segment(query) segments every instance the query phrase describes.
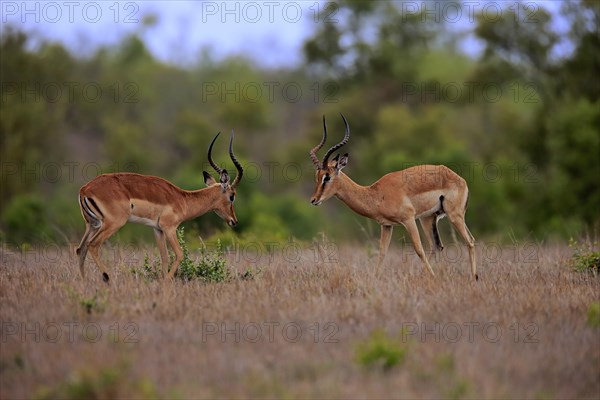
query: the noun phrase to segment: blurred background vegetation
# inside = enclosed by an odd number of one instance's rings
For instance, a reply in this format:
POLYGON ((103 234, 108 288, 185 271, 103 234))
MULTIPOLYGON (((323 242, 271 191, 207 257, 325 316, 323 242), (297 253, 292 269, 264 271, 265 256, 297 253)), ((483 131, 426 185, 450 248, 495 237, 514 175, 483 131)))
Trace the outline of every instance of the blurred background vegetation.
MULTIPOLYGON (((217 131, 225 131, 214 151, 217 162, 234 172, 226 151, 228 130, 235 128, 235 151, 247 170, 237 194, 236 209, 240 225, 232 232, 214 214, 186 223, 187 231, 204 236, 268 241, 296 239, 309 240, 323 233, 334 239, 361 240, 378 236, 378 225, 354 214, 335 199, 318 208, 309 205, 315 172, 307 152, 321 139, 321 115, 329 117, 330 146, 344 134, 338 112, 348 116, 352 137, 345 149, 351 156, 345 172, 360 184, 370 184, 385 173, 423 163, 447 164, 469 182, 471 196, 466 220, 477 239, 509 240, 518 238, 551 239, 588 234, 597 235, 600 224, 600 56, 600 3, 593 1, 564 2, 558 15, 539 8, 531 21, 525 5, 505 9, 500 20, 476 13, 474 22, 459 31, 443 20, 437 23, 417 13, 406 14, 393 2, 339 1, 338 23, 321 23, 303 45, 304 63, 289 68, 267 68, 242 55, 216 61, 207 50, 195 64, 182 66, 160 61, 151 54, 139 33, 130 34, 116 46, 99 48, 92 56, 79 56, 58 43, 47 42, 32 49, 29 34, 15 26, 4 29, 0 45, 2 92, 0 126, 1 163, 0 228, 2 241, 15 244, 79 239, 85 229, 76 200, 79 187, 100 172, 130 171, 162 176, 187 189, 203 188, 202 169, 210 171, 206 159, 207 146, 217 131), (477 58, 464 52, 456 43, 469 33, 484 43, 484 51, 477 58), (552 18, 561 18, 569 27, 569 38, 559 37, 552 28, 552 18), (571 50, 556 51, 565 38, 571 50)), ((126 227, 117 237, 123 240, 153 241, 151 229, 126 227)))

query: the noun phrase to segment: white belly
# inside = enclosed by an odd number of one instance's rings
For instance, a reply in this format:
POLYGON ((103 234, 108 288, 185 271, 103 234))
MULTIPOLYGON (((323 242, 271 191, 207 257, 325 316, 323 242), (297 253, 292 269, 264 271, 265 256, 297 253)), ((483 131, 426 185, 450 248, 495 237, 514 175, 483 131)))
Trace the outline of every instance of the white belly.
POLYGON ((128 222, 136 223, 145 225, 150 226, 156 228, 158 227, 156 221, 154 221, 148 218, 141 217, 134 215, 130 215, 128 218, 128 222))

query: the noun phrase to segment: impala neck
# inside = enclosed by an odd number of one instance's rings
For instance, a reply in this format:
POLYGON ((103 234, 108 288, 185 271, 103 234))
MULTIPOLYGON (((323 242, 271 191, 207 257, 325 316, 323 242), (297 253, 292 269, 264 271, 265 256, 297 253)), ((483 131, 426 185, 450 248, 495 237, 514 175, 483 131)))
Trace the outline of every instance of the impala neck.
POLYGON ((192 219, 204 214, 214 209, 213 205, 214 205, 220 195, 222 190, 220 185, 213 186, 192 191, 186 191, 186 220, 192 219))
POLYGON ((355 212, 364 216, 375 219, 375 211, 374 202, 376 199, 371 188, 364 186, 358 184, 342 172, 340 172, 338 178, 338 189, 336 193, 336 196, 355 212))

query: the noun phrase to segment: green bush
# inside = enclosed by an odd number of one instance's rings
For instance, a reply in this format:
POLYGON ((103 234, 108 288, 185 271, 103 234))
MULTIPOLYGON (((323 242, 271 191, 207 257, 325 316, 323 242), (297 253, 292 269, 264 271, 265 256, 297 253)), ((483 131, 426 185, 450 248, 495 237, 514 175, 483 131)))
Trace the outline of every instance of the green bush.
POLYGON ((69 297, 77 303, 89 314, 93 313, 91 312, 101 313, 105 311, 108 300, 108 293, 104 290, 97 291, 92 297, 86 297, 77 290, 70 286, 64 283, 63 288, 67 293, 69 297))
POLYGON ((99 370, 85 369, 77 371, 71 375, 64 381, 52 386, 44 386, 38 389, 33 398, 41 400, 58 398, 63 399, 80 399, 125 398, 147 398, 156 399, 160 397, 156 388, 150 380, 146 379, 132 379, 129 366, 125 363, 122 363, 115 368, 106 367, 99 370))
POLYGON ((176 274, 177 277, 187 281, 198 279, 207 283, 214 282, 221 282, 229 280, 231 276, 226 260, 224 256, 224 251, 220 241, 218 239, 214 250, 210 251, 203 242, 199 250, 201 256, 195 261, 190 259, 188 250, 184 238, 184 228, 177 229, 177 237, 180 245, 183 251, 183 259, 176 274))
MULTIPOLYGON (((177 231, 177 238, 183 252, 183 258, 176 273, 176 277, 185 281, 198 280, 208 283, 228 281, 232 276, 226 262, 224 248, 219 240, 217 240, 214 249, 209 249, 205 243, 202 241, 199 249, 200 254, 199 258, 195 259, 190 258, 190 254, 184 236, 184 228, 180 227, 177 231)), ((161 278, 162 274, 162 267, 160 258, 152 258, 147 253, 144 258, 144 262, 141 268, 135 267, 130 270, 135 275, 141 277, 146 281, 153 281, 161 278)), ((171 268, 173 268, 174 255, 172 253, 170 258, 171 268)))
POLYGON ((38 241, 47 236, 49 231, 46 211, 46 204, 42 198, 34 194, 14 196, 3 211, 2 222, 6 229, 6 236, 16 243, 20 244, 38 241))
POLYGON ((142 277, 146 282, 156 280, 160 278, 162 274, 162 267, 160 259, 155 259, 151 260, 149 255, 146 253, 144 257, 144 261, 142 267, 140 268, 134 266, 131 271, 134 275, 142 277))
POLYGON ((600 302, 593 302, 589 307, 587 313, 587 322, 589 326, 594 327, 600 327, 600 302))
POLYGON ((569 247, 573 249, 573 253, 569 264, 574 270, 582 272, 590 272, 596 275, 600 273, 600 252, 593 250, 594 244, 588 243, 579 243, 571 238, 569 241, 569 247))
POLYGON ((379 366, 385 370, 388 370, 402 363, 407 355, 407 349, 396 339, 389 336, 384 332, 379 330, 373 332, 365 342, 359 344, 356 351, 356 356, 358 363, 365 367, 379 366))

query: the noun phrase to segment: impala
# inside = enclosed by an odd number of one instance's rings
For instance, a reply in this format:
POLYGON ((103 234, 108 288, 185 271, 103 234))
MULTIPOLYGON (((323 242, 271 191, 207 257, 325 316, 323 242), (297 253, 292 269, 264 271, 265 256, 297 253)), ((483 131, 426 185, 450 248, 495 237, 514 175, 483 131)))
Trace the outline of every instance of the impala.
POLYGON ((468 248, 472 275, 477 280, 474 239, 465 223, 465 215, 468 197, 468 188, 464 179, 445 166, 439 165, 422 165, 386 174, 370 186, 362 186, 356 183, 341 171, 348 164, 348 154, 337 155, 330 161, 330 156, 349 141, 350 129, 346 118, 342 115, 345 126, 345 134, 343 140, 329 149, 321 162, 315 154, 325 144, 327 136, 327 127, 323 116, 323 136, 321 142, 309 152, 316 169, 316 186, 310 202, 317 206, 331 197, 336 196, 356 213, 375 220, 381 225, 380 248, 377 266, 382 264, 389 246, 394 225, 402 224, 407 230, 417 254, 429 271, 435 275, 424 252, 416 222, 418 218, 425 233, 431 249, 435 247, 439 250, 443 249, 437 226, 439 220, 446 215, 465 241, 468 248))
POLYGON ((166 244, 168 242, 175 254, 174 264, 168 274, 168 278, 173 278, 183 257, 183 253, 176 236, 176 230, 182 222, 195 218, 213 210, 231 226, 235 226, 237 222, 233 205, 236 194, 236 188, 242 178, 243 170, 232 150, 233 131, 229 142, 229 155, 237 170, 237 174, 231 185, 228 172, 213 161, 211 155, 213 145, 220 133, 215 136, 208 149, 208 161, 220 176, 219 183, 207 172, 203 170, 204 182, 209 187, 191 191, 183 190, 163 178, 132 173, 114 173, 100 175, 82 187, 79 193, 79 204, 86 226, 86 231, 76 252, 79 257, 80 276, 84 277, 84 263, 88 250, 102 273, 103 280, 108 283, 109 279, 106 269, 100 258, 99 251, 101 245, 127 222, 143 224, 153 228, 162 263, 163 277, 167 272, 169 260, 166 244))

